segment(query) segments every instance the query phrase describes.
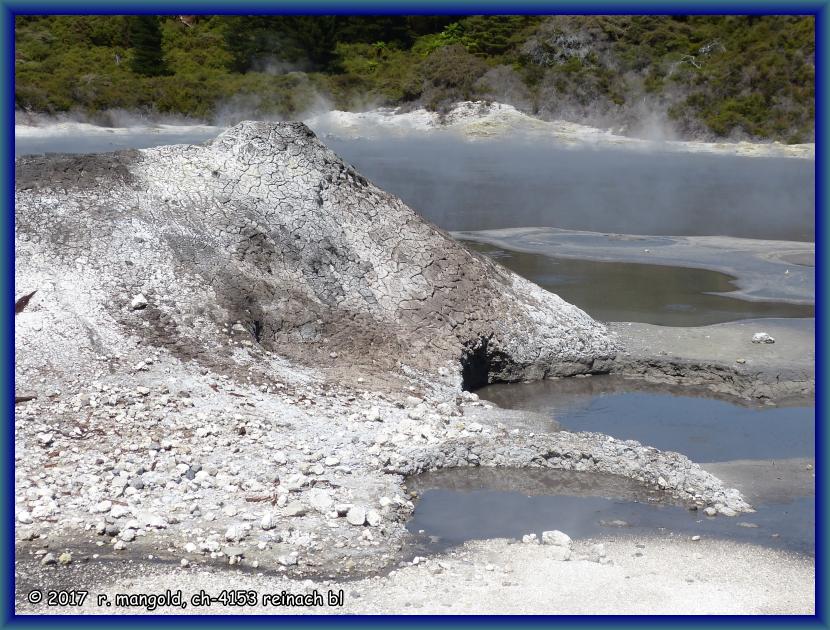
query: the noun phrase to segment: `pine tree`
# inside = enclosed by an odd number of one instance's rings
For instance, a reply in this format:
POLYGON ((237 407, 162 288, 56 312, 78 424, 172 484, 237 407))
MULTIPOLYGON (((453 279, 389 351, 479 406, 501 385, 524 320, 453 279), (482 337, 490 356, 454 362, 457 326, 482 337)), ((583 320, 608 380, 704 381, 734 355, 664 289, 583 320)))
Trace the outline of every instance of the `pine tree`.
POLYGON ((158 76, 166 73, 162 49, 162 35, 158 16, 148 15, 130 16, 129 27, 129 34, 132 51, 131 69, 137 74, 148 76, 158 76))

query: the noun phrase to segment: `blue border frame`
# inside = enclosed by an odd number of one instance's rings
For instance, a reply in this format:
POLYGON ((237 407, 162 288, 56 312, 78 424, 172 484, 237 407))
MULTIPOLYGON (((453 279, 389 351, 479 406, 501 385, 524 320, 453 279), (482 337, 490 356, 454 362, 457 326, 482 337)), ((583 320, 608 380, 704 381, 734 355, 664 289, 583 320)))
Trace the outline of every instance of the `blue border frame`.
MULTIPOLYGON (((830 24, 830 0, 767 1, 737 0, 726 2, 711 0, 668 2, 664 0, 607 0, 603 2, 528 0, 513 3, 507 0, 400 0, 393 3, 382 0, 288 0, 275 2, 244 0, 230 4, 219 0, 180 0, 171 3, 131 0, 114 5, 98 0, 82 4, 73 0, 32 1, 0 0, 0 47, 2 51, 2 127, 0 131, 0 155, 3 169, 0 181, 3 203, 0 237, 2 264, 0 291, 4 297, 0 317, 3 333, 0 337, 3 437, 0 441, 2 508, 2 604, 0 622, 3 626, 50 627, 54 625, 111 625, 113 617, 48 616, 26 617, 14 615, 14 333, 14 196, 13 192, 14 144, 14 16, 21 14, 245 14, 556 14, 808 14, 816 17, 816 233, 817 237, 816 356, 816 616, 795 617, 754 617, 714 616, 705 618, 668 616, 611 616, 594 619, 583 617, 461 617, 439 616, 405 617, 279 617, 280 626, 322 627, 332 625, 432 625, 444 622, 456 625, 570 625, 583 627, 615 625, 656 625, 669 623, 686 626, 700 625, 781 626, 828 626, 826 601, 826 471, 824 463, 827 435, 823 421, 826 412, 828 377, 824 367, 828 341, 825 329, 827 282, 827 217, 827 123, 826 119, 828 66, 826 38, 830 24)), ((221 616, 186 616, 146 617, 131 615, 118 617, 118 625, 172 627, 183 623, 204 625, 275 624, 275 617, 221 616)))

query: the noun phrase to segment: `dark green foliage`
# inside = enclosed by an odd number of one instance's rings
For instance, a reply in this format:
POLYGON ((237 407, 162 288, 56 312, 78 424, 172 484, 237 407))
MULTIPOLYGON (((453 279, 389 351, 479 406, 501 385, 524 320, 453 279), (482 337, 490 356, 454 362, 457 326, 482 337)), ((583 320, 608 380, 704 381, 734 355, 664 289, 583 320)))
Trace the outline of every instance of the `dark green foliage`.
POLYGON ((164 59, 162 49, 162 35, 158 17, 149 15, 129 16, 129 44, 132 50, 130 65, 132 70, 137 74, 145 76, 159 76, 165 73, 164 59))
POLYGON ((77 110, 90 114, 114 108, 178 113, 207 118, 236 107, 250 115, 296 115, 321 95, 340 109, 411 103, 439 110, 460 99, 503 99, 535 114, 597 124, 634 127, 645 111, 669 118, 680 133, 687 136, 771 138, 791 142, 814 138, 815 35, 813 17, 775 16, 276 16, 200 16, 188 26, 174 16, 17 16, 15 107, 31 111, 55 112, 77 110))

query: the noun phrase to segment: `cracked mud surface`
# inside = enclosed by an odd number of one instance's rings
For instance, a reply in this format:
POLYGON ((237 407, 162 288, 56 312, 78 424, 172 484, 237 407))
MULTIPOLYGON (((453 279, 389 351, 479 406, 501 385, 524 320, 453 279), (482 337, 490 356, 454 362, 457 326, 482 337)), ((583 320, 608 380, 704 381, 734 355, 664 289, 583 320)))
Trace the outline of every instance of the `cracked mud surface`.
MULTIPOLYGON (((324 147, 303 124, 242 123, 203 146, 170 146, 108 155, 22 158, 17 161, 16 230, 19 262, 18 284, 44 284, 43 297, 60 303, 66 316, 93 305, 109 328, 126 329, 185 357, 209 363, 216 350, 217 326, 241 321, 262 347, 305 362, 327 362, 332 351, 353 363, 388 369, 402 363, 433 370, 449 361, 454 370, 464 355, 472 356, 469 378, 512 380, 583 372, 614 355, 615 348, 604 327, 578 309, 466 249, 415 214, 398 199, 378 189, 324 147), (151 305, 139 313, 128 311, 130 296, 143 293, 151 305), (60 284, 71 274, 75 296, 60 284)), ((102 331, 86 331, 93 349, 101 353, 108 347, 102 331)))

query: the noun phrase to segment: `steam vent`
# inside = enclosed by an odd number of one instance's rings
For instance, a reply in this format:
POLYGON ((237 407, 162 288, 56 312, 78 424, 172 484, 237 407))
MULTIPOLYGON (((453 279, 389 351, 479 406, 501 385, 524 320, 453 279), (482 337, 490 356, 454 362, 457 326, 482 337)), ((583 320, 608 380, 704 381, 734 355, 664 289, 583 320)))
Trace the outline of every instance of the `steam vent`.
POLYGON ((84 358, 119 356, 137 346, 164 347, 183 359, 214 364, 227 348, 228 329, 249 338, 249 346, 310 364, 337 356, 345 363, 385 370, 407 366, 430 373, 449 369, 466 389, 494 381, 602 371, 617 350, 607 330, 581 310, 464 247, 427 222, 397 198, 377 188, 329 150, 301 123, 242 122, 203 146, 178 145, 101 155, 24 157, 16 162, 16 289, 39 291, 40 333, 26 335, 18 362, 69 372, 84 358))

